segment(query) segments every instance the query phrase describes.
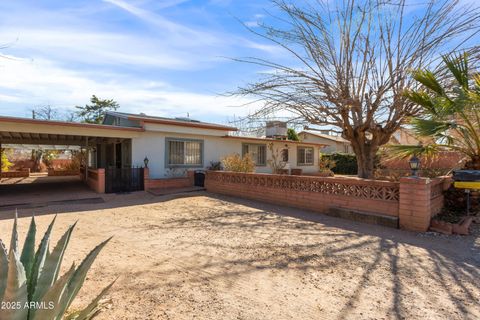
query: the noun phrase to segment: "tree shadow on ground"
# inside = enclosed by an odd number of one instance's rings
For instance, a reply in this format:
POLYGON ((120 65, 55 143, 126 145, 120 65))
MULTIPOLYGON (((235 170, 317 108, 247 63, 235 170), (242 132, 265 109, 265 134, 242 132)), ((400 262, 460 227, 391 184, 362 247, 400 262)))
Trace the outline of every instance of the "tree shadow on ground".
MULTIPOLYGON (((182 237, 175 243, 176 250, 196 249, 199 253, 194 257, 195 265, 175 264, 176 258, 163 262, 172 266, 171 271, 158 273, 158 277, 168 277, 169 272, 178 272, 178 268, 188 270, 185 281, 197 282, 214 281, 219 278, 229 279, 263 270, 289 270, 308 275, 314 271, 329 269, 344 274, 347 279, 350 272, 357 281, 350 289, 348 298, 339 309, 336 319, 348 319, 354 317, 360 301, 366 299, 365 295, 372 290, 382 291, 391 301, 387 316, 397 319, 411 318, 413 314, 422 314, 422 308, 428 309, 428 314, 443 318, 474 319, 480 310, 476 305, 480 292, 479 227, 474 228, 474 234, 469 236, 442 236, 429 233, 422 234, 344 220, 311 212, 230 197, 208 195, 221 203, 223 210, 217 211, 206 208, 198 208, 198 214, 175 217, 156 224, 148 224, 141 228, 155 232, 165 232, 179 229, 188 234, 201 233, 206 230, 214 230, 220 235, 218 239, 203 239, 197 242, 182 237), (242 233, 244 240, 229 246, 221 242, 222 235, 227 237, 242 233), (436 300, 440 295, 452 303, 446 306, 436 300), (353 258, 361 271, 350 270, 353 258), (238 210, 238 204, 251 208, 256 210, 238 210), (381 274, 383 281, 379 283, 375 273, 381 274), (249 242, 250 238, 263 239, 259 242, 249 242), (284 242, 285 238, 298 240, 284 242)), ((181 283, 169 283, 176 286, 181 283)))
MULTIPOLYGON (((377 291, 384 295, 385 299, 369 302, 373 308, 385 309, 387 318, 406 319, 425 314, 425 318, 434 317, 449 319, 473 319, 479 315, 478 297, 480 293, 480 250, 479 246, 480 232, 478 225, 471 236, 440 236, 432 234, 421 234, 345 220, 313 212, 202 192, 158 197, 142 192, 129 195, 114 195, 103 203, 78 206, 59 206, 38 209, 37 214, 84 212, 113 208, 166 203, 180 197, 206 196, 209 200, 205 205, 183 210, 185 214, 166 217, 160 221, 151 220, 133 227, 135 232, 142 232, 152 237, 161 233, 174 235, 175 242, 168 247, 161 247, 157 250, 169 250, 169 256, 158 259, 149 271, 159 281, 151 284, 151 289, 165 285, 177 288, 187 283, 212 283, 221 279, 227 283, 227 289, 243 277, 264 271, 271 272, 294 272, 299 278, 306 277, 315 285, 322 286, 324 279, 315 279, 315 273, 327 278, 329 273, 335 273, 341 281, 332 286, 342 286, 345 282, 346 297, 338 297, 338 307, 334 318, 339 319, 359 318, 358 309, 372 291, 377 291), (182 280, 172 280, 170 276, 182 272, 182 280), (156 265, 168 266, 157 271, 156 265), (184 252, 196 252, 192 257, 184 252)), ((32 210, 21 211, 22 216, 29 216, 32 210)), ((129 275, 134 278, 142 275, 133 271, 129 275)), ((332 292, 318 293, 328 295, 332 292)))

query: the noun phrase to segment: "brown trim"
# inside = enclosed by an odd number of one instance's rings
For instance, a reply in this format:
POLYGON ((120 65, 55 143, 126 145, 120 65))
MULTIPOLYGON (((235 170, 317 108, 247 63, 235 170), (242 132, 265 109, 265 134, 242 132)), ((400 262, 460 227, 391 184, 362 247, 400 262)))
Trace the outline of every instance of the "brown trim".
POLYGON ((172 125, 178 126, 189 127, 201 128, 228 131, 235 131, 239 130, 235 127, 232 127, 220 125, 203 123, 193 122, 183 122, 174 120, 160 119, 150 119, 142 117, 131 116, 127 116, 127 120, 137 120, 146 123, 152 123, 172 125))
POLYGON ((71 122, 45 120, 33 119, 10 117, 0 116, 0 122, 4 122, 23 123, 28 124, 51 125, 60 126, 75 127, 90 128, 110 130, 130 131, 141 132, 145 131, 144 128, 123 127, 108 125, 94 124, 71 122))
POLYGON ((235 136, 222 136, 222 138, 233 139, 247 141, 256 141, 271 142, 275 142, 293 144, 309 146, 315 146, 322 147, 329 146, 329 145, 318 143, 301 141, 285 140, 278 140, 266 138, 249 137, 235 136))

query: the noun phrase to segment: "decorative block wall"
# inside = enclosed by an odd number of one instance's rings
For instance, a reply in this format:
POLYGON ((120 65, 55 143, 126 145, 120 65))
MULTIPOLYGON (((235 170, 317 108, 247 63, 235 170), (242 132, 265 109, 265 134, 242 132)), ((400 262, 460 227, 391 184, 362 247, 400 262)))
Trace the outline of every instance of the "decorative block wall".
POLYGON ((266 174, 242 173, 215 171, 207 171, 205 185, 207 191, 239 197, 257 200, 311 210, 319 212, 326 212, 332 208, 338 208, 397 217, 401 228, 414 231, 427 231, 429 226, 431 217, 438 213, 443 206, 443 197, 444 179, 404 178, 399 182, 392 182, 354 178, 330 177, 293 176, 266 174))

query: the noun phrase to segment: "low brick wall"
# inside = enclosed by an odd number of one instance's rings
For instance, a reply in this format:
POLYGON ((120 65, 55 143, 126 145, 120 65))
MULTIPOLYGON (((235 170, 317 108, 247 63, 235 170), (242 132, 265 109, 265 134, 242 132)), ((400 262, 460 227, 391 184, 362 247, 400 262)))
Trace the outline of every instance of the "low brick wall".
POLYGON ((105 169, 101 168, 97 169, 88 169, 88 172, 86 182, 87 184, 90 188, 98 193, 105 193, 105 169))
POLYGON ((398 216, 399 198, 399 183, 351 178, 303 176, 293 176, 266 174, 240 173, 207 171, 205 184, 207 191, 247 198, 323 212, 335 207, 368 212, 393 216, 398 216))
POLYGON ((160 179, 150 179, 149 174, 149 169, 145 167, 144 172, 144 188, 146 192, 151 189, 166 188, 180 188, 189 187, 194 185, 194 171, 187 171, 187 177, 170 178, 160 179))
POLYGON ((78 170, 61 170, 49 169, 48 172, 48 176, 73 176, 78 175, 80 174, 78 170))
POLYGON ((268 174, 242 173, 214 171, 207 171, 205 183, 206 190, 211 192, 246 198, 322 212, 326 212, 333 208, 338 208, 397 217, 401 228, 414 231, 426 231, 429 226, 431 217, 440 211, 443 206, 443 195, 444 179, 402 178, 400 182, 392 182, 354 178, 326 177, 300 176, 292 176, 268 174))
POLYGON ((30 173, 30 169, 23 169, 25 170, 17 171, 13 171, 1 172, 1 178, 16 178, 25 177, 29 177, 30 173))

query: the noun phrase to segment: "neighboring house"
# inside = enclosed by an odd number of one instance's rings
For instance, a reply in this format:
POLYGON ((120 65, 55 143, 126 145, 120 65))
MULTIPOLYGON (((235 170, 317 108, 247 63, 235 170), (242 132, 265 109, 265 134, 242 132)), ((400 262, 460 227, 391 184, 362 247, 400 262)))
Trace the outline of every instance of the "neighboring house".
POLYGON ((272 173, 268 163, 272 158, 272 153, 268 146, 272 142, 274 152, 279 154, 287 162, 290 169, 300 168, 306 173, 313 173, 318 171, 318 160, 319 150, 326 144, 308 140, 303 142, 262 138, 245 137, 228 135, 227 133, 238 130, 233 127, 210 123, 201 122, 187 118, 168 118, 148 116, 144 114, 130 114, 118 112, 108 112, 104 120, 104 125, 144 129, 139 135, 121 144, 107 145, 109 144, 98 145, 96 154, 93 158, 98 159, 92 165, 97 167, 120 166, 142 166, 145 158, 149 158, 150 177, 155 179, 172 177, 184 175, 186 170, 195 169, 206 169, 213 162, 221 161, 225 156, 235 153, 242 154, 251 153, 256 163, 256 172, 263 173, 272 173))
POLYGON ((400 128, 394 133, 390 139, 389 144, 409 145, 413 145, 424 144, 433 142, 434 141, 430 138, 423 137, 421 138, 415 135, 415 133, 411 130, 407 128, 400 128))
POLYGON ((317 131, 311 130, 307 130, 299 133, 299 139, 305 143, 314 143, 325 144, 326 146, 320 149, 321 153, 329 154, 334 153, 344 153, 353 154, 353 151, 350 142, 338 135, 333 135, 331 131, 327 130, 317 131))

